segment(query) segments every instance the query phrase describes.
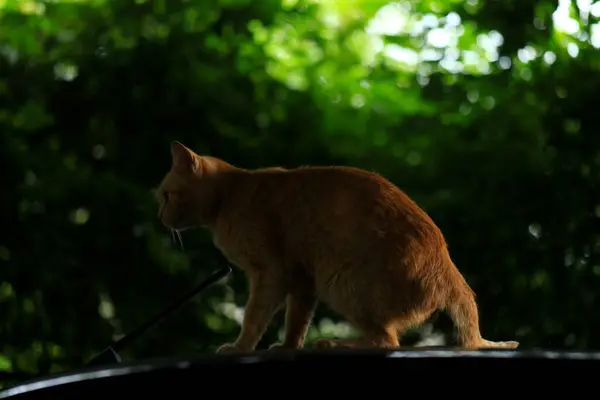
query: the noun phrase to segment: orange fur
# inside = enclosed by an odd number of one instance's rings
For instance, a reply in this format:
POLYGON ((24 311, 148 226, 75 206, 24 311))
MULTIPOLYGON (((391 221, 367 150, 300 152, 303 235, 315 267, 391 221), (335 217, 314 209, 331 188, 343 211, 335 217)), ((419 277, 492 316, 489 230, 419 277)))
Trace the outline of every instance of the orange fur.
POLYGON ((431 218, 397 187, 379 175, 352 167, 303 167, 294 169, 270 168, 251 170, 238 168, 216 158, 200 156, 178 142, 173 142, 171 148, 173 164, 157 191, 157 199, 160 205, 158 217, 167 228, 180 230, 203 226, 212 232, 215 243, 229 260, 247 274, 250 291, 241 331, 235 343, 221 346, 219 352, 254 350, 276 310, 286 304, 285 335, 284 342, 271 347, 302 348, 317 300, 323 301, 354 324, 363 334, 359 340, 318 340, 313 344, 318 347, 399 347, 398 337, 411 326, 423 322, 437 309, 447 309, 457 328, 461 346, 465 348, 517 348, 518 342, 493 342, 483 339, 479 330, 478 311, 473 292, 452 261, 443 235, 431 218))

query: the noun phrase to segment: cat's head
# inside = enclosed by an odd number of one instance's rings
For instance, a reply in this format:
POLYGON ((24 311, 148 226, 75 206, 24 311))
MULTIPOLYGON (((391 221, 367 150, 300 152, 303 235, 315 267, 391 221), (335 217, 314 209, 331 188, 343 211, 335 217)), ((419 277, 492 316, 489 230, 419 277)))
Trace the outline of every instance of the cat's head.
POLYGON ((159 206, 158 217, 162 224, 168 228, 178 231, 195 227, 205 224, 215 200, 214 188, 209 184, 219 172, 218 160, 210 157, 202 157, 182 144, 176 141, 171 144, 172 165, 155 192, 156 199, 159 206))

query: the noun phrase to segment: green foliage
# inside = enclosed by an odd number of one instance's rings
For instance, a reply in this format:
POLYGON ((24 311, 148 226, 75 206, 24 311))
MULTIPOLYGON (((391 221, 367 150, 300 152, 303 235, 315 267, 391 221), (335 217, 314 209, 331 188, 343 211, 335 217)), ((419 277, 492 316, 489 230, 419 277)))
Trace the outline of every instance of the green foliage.
MULTIPOLYGON (((197 150, 246 167, 271 165, 346 164, 377 170, 402 187, 433 216, 447 236, 453 257, 479 296, 483 336, 493 339, 521 341, 523 347, 598 348, 600 319, 595 309, 600 274, 598 224, 599 141, 594 117, 599 89, 600 2, 503 1, 424 1, 196 0, 78 1, 0 0, 0 161, 2 177, 0 256, 0 372, 21 380, 24 374, 44 374, 76 367, 120 335, 129 331, 218 266, 209 235, 201 231, 185 232, 183 253, 156 220, 152 190, 170 165, 169 142, 178 139, 197 150)), ((234 277, 186 307, 138 343, 124 356, 139 358, 208 352, 235 338, 246 293, 244 279, 237 271, 234 277)), ((309 336, 355 334, 325 308, 320 309, 309 336)), ((277 339, 281 321, 279 317, 261 346, 277 339)))

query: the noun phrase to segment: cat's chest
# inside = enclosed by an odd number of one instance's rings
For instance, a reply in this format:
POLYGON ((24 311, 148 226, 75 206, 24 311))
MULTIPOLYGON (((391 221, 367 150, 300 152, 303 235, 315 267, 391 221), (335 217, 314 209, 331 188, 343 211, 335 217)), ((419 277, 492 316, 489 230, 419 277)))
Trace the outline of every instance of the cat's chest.
POLYGON ((240 267, 240 263, 243 261, 244 255, 244 251, 242 247, 241 243, 234 238, 229 235, 214 233, 212 237, 213 239, 213 243, 215 246, 223 255, 228 261, 240 267))
POLYGON ((269 235, 265 235, 264 230, 256 228, 258 224, 252 224, 248 223, 249 219, 245 219, 241 224, 238 220, 234 223, 230 221, 222 221, 213 231, 212 239, 215 246, 229 262, 244 270, 252 269, 257 265, 264 264, 266 259, 270 256, 268 248, 265 244, 269 235))

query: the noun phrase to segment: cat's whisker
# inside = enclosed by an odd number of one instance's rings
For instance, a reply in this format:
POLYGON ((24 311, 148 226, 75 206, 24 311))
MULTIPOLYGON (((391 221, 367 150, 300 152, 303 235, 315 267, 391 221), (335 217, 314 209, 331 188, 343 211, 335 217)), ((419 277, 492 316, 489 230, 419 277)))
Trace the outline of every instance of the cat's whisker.
POLYGON ((184 248, 181 234, 180 233, 178 230, 174 230, 175 234, 176 232, 177 237, 178 237, 182 252, 184 251, 184 248))

